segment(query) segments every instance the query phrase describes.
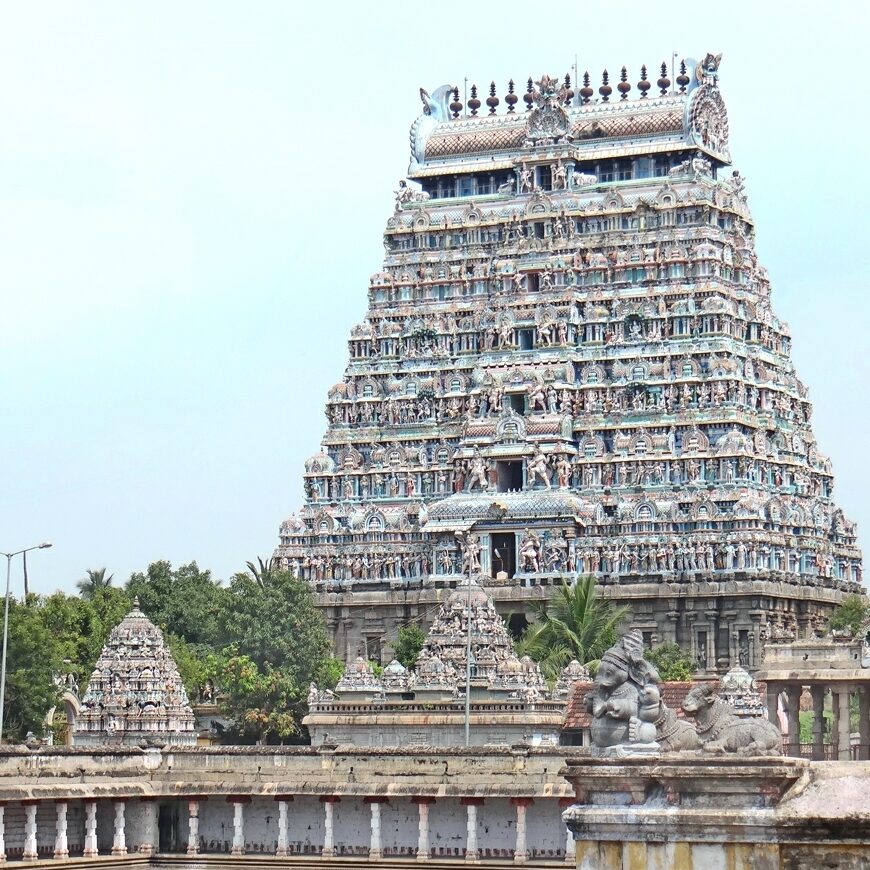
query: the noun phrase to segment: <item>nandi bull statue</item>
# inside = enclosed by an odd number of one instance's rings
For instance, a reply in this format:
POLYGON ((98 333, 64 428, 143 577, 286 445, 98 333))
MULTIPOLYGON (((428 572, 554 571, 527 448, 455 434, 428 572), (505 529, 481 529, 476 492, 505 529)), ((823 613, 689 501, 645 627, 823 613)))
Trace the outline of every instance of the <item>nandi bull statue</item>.
POLYGON ((701 752, 708 753, 734 753, 750 756, 772 756, 782 754, 782 736, 778 727, 766 719, 739 717, 733 707, 717 695, 717 686, 713 683, 701 683, 689 691, 682 705, 683 711, 695 719, 701 752))

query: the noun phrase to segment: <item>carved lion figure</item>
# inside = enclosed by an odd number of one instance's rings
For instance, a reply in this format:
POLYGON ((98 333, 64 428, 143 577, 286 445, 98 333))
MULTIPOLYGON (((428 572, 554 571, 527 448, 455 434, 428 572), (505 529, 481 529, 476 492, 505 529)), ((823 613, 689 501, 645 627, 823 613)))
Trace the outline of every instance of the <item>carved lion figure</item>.
POLYGON ((710 753, 735 753, 750 756, 763 756, 780 755, 782 751, 782 737, 778 727, 765 719, 740 718, 728 703, 717 696, 715 683, 702 683, 692 689, 686 697, 682 706, 683 710, 695 719, 702 751, 710 753))

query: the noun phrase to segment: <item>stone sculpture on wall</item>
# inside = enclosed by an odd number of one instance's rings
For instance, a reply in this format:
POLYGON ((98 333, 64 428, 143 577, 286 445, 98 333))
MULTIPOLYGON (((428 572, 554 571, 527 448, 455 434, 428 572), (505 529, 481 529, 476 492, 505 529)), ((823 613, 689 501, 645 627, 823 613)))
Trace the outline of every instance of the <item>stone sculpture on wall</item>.
POLYGON ((660 706, 659 679, 656 670, 642 658, 643 640, 640 632, 635 630, 628 633, 606 652, 602 658, 595 679, 595 689, 589 696, 588 702, 592 716, 591 734, 593 755, 618 756, 631 754, 650 754, 659 750, 655 725, 660 706))
POLYGON ((695 719, 695 723, 681 718, 661 700, 660 677, 654 667, 643 658, 643 640, 640 630, 631 630, 602 656, 595 680, 595 688, 587 697, 587 703, 593 718, 591 728, 592 756, 619 757, 676 752, 697 752, 705 754, 721 754, 732 753, 750 756, 780 755, 782 751, 782 739, 778 728, 765 719, 741 717, 727 701, 719 697, 720 684, 712 682, 701 683, 692 688, 683 703, 682 710, 695 719))

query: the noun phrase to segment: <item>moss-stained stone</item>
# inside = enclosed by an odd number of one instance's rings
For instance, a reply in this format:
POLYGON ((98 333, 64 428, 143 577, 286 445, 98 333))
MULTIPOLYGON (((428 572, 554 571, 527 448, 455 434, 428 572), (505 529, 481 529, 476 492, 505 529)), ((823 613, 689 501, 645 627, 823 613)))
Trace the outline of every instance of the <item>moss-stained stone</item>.
POLYGON ((622 857, 622 870, 647 870, 648 866, 647 855, 647 845, 642 842, 630 842, 623 844, 622 857))

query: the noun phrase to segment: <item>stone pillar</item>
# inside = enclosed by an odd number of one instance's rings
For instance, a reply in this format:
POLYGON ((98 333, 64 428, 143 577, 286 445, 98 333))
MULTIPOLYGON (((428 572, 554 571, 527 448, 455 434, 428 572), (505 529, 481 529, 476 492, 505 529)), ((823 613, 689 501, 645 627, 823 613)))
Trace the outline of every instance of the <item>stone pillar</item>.
POLYGON ((187 854, 193 856, 199 854, 199 821, 200 801, 202 798, 197 797, 188 799, 188 831, 187 854))
POLYGON ((769 721, 777 726, 777 729, 781 728, 778 713, 778 701, 779 687, 775 684, 767 683, 767 697, 766 695, 768 717, 769 721))
MULTIPOLYGON (((564 864, 574 867, 577 861, 577 850, 573 833, 569 827, 567 831, 564 864)), ((575 797, 559 798, 559 806, 562 811, 575 803, 575 797)))
POLYGON ((37 815, 38 801, 22 801, 25 811, 24 841, 22 857, 25 860, 32 860, 38 858, 37 840, 37 815))
POLYGON ((127 855, 125 832, 125 800, 118 799, 114 801, 114 825, 113 842, 111 852, 112 855, 127 855))
POLYGON ((136 851, 143 855, 151 855, 157 852, 159 847, 158 830, 158 805, 153 797, 142 797, 140 801, 140 811, 142 815, 140 842, 136 851))
POLYGON ((812 760, 824 760, 824 710, 825 690, 823 686, 819 685, 813 685, 811 689, 813 705, 813 728, 812 732, 813 736, 812 755, 812 760))
POLYGON ((69 857, 67 830, 67 809, 68 805, 66 801, 58 801, 56 804, 56 833, 54 851, 54 859, 64 859, 69 857))
POLYGON ((323 796, 320 799, 324 807, 324 842, 321 854, 321 858, 328 859, 333 858, 335 854, 334 845, 334 810, 333 805, 341 800, 336 796, 323 796))
POLYGON ((418 809, 418 843, 416 855, 416 861, 421 862, 428 861, 430 856, 429 831, 429 810, 430 804, 434 803, 436 799, 429 797, 412 797, 412 803, 417 803, 418 809))
POLYGON ((837 755, 837 760, 851 760, 851 743, 850 714, 849 705, 850 693, 848 689, 844 688, 837 693, 838 710, 837 723, 838 738, 837 743, 838 752, 837 755))
POLYGON ((483 798, 469 797, 461 798, 461 804, 466 806, 467 814, 467 833, 465 862, 479 862, 479 855, 477 837, 477 828, 478 822, 477 811, 477 807, 483 805, 483 798))
POLYGON ((386 798, 376 797, 367 797, 364 802, 370 805, 370 840, 369 861, 380 861, 382 857, 381 826, 381 815, 380 806, 382 802, 386 802, 386 798))
POLYGON ((245 850, 244 827, 244 805, 250 802, 250 797, 234 795, 227 797, 227 801, 233 805, 233 838, 231 850, 232 855, 243 855, 245 850))
POLYGON ((0 863, 6 863, 5 842, 5 820, 4 818, 6 802, 0 802, 0 863))
POLYGON ((527 847, 526 810, 528 806, 532 804, 533 799, 526 797, 516 797, 511 799, 511 803, 515 806, 516 814, 516 834, 514 854, 514 864, 526 863, 529 857, 527 847))
POLYGON ((85 834, 83 848, 83 857, 94 857, 98 855, 98 849, 96 829, 97 824, 96 820, 97 802, 94 800, 86 800, 84 805, 85 809, 85 834))
POLYGON ((858 724, 859 736, 858 758, 865 761, 870 760, 870 688, 863 686, 859 690, 858 694, 859 700, 859 720, 858 724))
POLYGON ((787 689, 788 705, 788 727, 787 754, 792 757, 800 757, 800 708, 801 686, 797 685, 789 685, 787 689))
POLYGON ((293 795, 278 795, 274 798, 278 803, 278 834, 277 841, 276 856, 281 857, 288 856, 288 805, 293 799, 293 795))

